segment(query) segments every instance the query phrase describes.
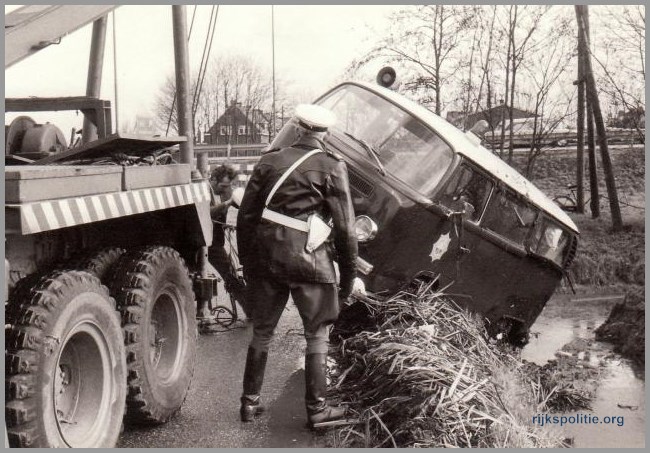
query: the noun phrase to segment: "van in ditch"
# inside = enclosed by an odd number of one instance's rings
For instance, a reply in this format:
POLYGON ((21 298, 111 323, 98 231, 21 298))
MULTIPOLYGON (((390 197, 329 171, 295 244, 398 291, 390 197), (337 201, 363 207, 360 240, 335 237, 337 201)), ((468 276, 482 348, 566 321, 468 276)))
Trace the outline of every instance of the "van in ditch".
MULTIPOLYGON (((490 324, 492 332, 506 334, 513 343, 525 343, 529 329, 563 278, 576 253, 579 232, 573 221, 555 203, 515 170, 480 144, 480 139, 471 132, 463 132, 422 106, 385 87, 367 83, 346 82, 330 90, 315 102, 336 113, 337 123, 331 129, 326 144, 332 151, 342 156, 347 163, 359 237, 360 275, 368 290, 376 293, 393 294, 419 280, 434 281, 460 304, 485 316, 490 324)), ((290 122, 280 132, 272 144, 272 148, 290 145, 295 136, 290 122)))

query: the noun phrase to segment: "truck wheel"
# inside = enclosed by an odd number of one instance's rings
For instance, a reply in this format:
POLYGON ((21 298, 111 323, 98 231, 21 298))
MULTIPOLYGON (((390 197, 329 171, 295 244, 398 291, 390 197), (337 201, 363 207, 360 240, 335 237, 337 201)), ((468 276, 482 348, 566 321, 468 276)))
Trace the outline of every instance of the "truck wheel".
POLYGON ((88 273, 76 271, 54 271, 40 278, 30 290, 14 292, 10 298, 9 304, 20 308, 8 312, 8 322, 12 325, 6 334, 6 420, 10 445, 14 447, 114 447, 120 433, 125 406, 126 357, 119 317, 114 308, 114 302, 98 279, 88 273))
POLYGON ((161 423, 166 421, 179 410, 186 397, 194 369, 196 350, 195 302, 189 272, 182 258, 174 249, 162 246, 149 246, 125 253, 115 266, 110 285, 111 292, 121 313, 127 354, 128 380, 127 413, 125 421, 132 423, 161 423))
POLYGON ((112 267, 125 252, 124 249, 117 247, 109 247, 88 253, 80 258, 72 267, 78 270, 82 270, 90 273, 98 278, 103 282, 106 282, 109 278, 109 272, 111 271, 112 267))

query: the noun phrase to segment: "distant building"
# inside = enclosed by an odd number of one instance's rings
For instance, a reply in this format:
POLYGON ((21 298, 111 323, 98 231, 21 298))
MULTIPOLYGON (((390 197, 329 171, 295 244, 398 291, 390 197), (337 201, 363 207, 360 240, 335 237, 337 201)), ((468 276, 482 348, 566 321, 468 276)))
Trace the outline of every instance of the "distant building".
POLYGON ((203 139, 204 143, 213 145, 240 144, 262 144, 269 143, 270 114, 265 114, 259 109, 253 109, 242 107, 241 103, 233 102, 209 129, 203 135, 203 139))
POLYGON ((153 117, 137 115, 135 121, 133 128, 133 133, 140 135, 155 135, 156 133, 155 122, 153 117))
POLYGON ((640 128, 641 129, 645 129, 645 110, 641 107, 629 109, 628 111, 622 110, 618 111, 617 117, 613 117, 608 120, 608 127, 632 129, 640 128))
POLYGON ((486 120, 491 129, 495 129, 502 121, 508 121, 510 116, 510 110, 512 110, 513 120, 528 118, 534 118, 536 114, 514 107, 511 108, 503 103, 495 107, 471 114, 466 114, 465 112, 451 111, 446 114, 446 119, 459 128, 469 130, 480 120, 486 120))

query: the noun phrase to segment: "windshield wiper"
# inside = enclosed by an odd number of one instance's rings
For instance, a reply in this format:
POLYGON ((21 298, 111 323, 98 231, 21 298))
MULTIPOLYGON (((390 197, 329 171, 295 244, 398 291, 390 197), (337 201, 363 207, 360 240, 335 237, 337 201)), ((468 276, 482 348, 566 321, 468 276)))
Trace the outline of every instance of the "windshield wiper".
POLYGON ((368 143, 365 140, 358 138, 347 132, 344 132, 344 134, 358 143, 361 144, 368 153, 375 161, 379 171, 383 175, 381 176, 386 176, 386 171, 384 166, 379 158, 379 153, 368 143))

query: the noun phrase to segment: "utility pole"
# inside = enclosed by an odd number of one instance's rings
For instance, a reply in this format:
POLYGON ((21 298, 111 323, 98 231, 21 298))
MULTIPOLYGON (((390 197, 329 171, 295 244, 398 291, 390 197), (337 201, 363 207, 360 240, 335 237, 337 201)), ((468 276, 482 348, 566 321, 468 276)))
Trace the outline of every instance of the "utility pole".
MULTIPOLYGON (((587 28, 583 30, 579 28, 579 43, 578 47, 579 51, 579 65, 581 77, 581 87, 583 99, 586 104, 587 138, 588 154, 589 176, 590 190, 591 196, 590 205, 591 215, 594 219, 600 217, 600 199, 598 181, 596 153, 592 101, 591 97, 587 96, 584 98, 586 91, 586 62, 589 51, 588 47, 587 28)), ((584 200, 582 205, 578 204, 584 211, 584 200)))
POLYGON ((275 44, 274 35, 275 37, 274 28, 274 7, 275 6, 271 5, 271 14, 272 36, 272 112, 273 116, 272 121, 272 125, 273 129, 271 139, 275 138, 276 130, 276 108, 275 104, 276 98, 276 92, 275 69, 275 44))
MULTIPOLYGON (((613 231, 619 231, 623 229, 623 224, 610 155, 609 155, 607 139, 604 122, 596 88, 595 79, 592 71, 590 54, 588 52, 585 56, 585 70, 587 89, 587 98, 591 101, 591 105, 593 110, 593 116, 598 136, 599 146, 601 153, 601 157, 609 201, 610 208, 612 219, 612 227, 613 231)), ((575 6, 579 29, 586 43, 586 49, 590 49, 588 37, 588 6, 584 5, 577 5, 575 6)))
POLYGON ((577 115, 577 172, 576 176, 577 194, 577 200, 576 212, 580 213, 584 213, 584 143, 585 99, 584 68, 583 57, 585 53, 583 47, 584 41, 579 35, 578 50, 578 80, 574 83, 578 88, 578 95, 577 102, 578 106, 577 115))
POLYGON ((113 61, 114 83, 115 110, 114 108, 115 115, 115 131, 119 133, 119 114, 118 91, 118 83, 117 56, 116 28, 116 21, 115 10, 112 13, 112 29, 113 51, 113 61))
POLYGON ((598 182, 596 154, 595 145, 594 122, 594 118, 592 100, 589 96, 586 97, 587 125, 587 132, 588 154, 589 165, 590 187, 591 198, 590 207, 592 214, 592 218, 598 218, 600 215, 600 199, 598 182))
MULTIPOLYGON (((93 22, 91 47, 89 60, 87 81, 86 96, 99 98, 101 91, 102 73, 108 16, 104 16, 93 22)), ((88 117, 84 116, 82 132, 82 143, 84 144, 97 139, 97 127, 88 117)))
POLYGON ((189 59, 187 43, 187 28, 185 8, 183 5, 173 5, 172 10, 174 47, 175 53, 175 62, 177 110, 177 117, 179 134, 186 137, 186 141, 179 145, 182 163, 190 164, 194 178, 199 178, 194 162, 193 135, 193 130, 189 94, 190 90, 189 59))

